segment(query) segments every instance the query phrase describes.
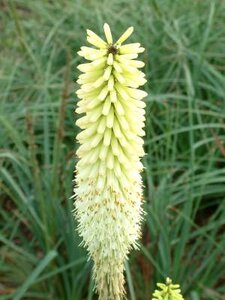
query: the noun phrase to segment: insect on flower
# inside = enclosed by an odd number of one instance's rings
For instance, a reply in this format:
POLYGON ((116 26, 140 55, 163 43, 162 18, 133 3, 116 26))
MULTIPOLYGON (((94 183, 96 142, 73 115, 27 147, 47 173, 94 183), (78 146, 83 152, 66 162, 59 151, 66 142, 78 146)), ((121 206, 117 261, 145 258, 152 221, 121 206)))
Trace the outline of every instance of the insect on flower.
POLYGON ((78 54, 86 59, 89 63, 79 64, 78 69, 82 72, 77 81, 80 86, 76 93, 79 99, 76 113, 82 115, 75 123, 83 130, 77 135, 77 139, 80 144, 77 153, 79 160, 76 166, 76 186, 74 190, 76 198, 74 212, 79 224, 78 231, 83 240, 83 246, 87 248, 90 256, 94 262, 94 268, 93 273, 100 300, 122 300, 124 293, 124 263, 132 247, 137 247, 137 242, 140 237, 141 223, 143 213, 142 204, 142 181, 140 173, 143 167, 140 158, 144 155, 143 144, 145 113, 145 104, 143 100, 147 93, 139 89, 146 81, 144 73, 138 70, 144 66, 143 62, 136 59, 145 49, 138 43, 123 44, 133 32, 133 27, 128 28, 117 41, 113 42, 111 31, 108 24, 104 24, 105 41, 91 31, 87 29, 87 40, 93 47, 82 47, 78 54))

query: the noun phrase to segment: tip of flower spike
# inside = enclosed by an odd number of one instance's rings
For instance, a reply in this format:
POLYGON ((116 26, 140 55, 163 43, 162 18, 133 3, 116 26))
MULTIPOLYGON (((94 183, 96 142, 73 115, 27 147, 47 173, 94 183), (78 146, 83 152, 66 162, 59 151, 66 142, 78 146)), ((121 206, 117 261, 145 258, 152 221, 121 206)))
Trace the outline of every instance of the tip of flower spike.
POLYGON ((133 28, 132 26, 128 28, 122 35, 118 40, 116 43, 116 44, 120 44, 119 45, 123 43, 124 41, 128 39, 133 32, 134 30, 134 26, 133 28))
POLYGON ((166 284, 169 285, 173 282, 172 281, 168 276, 166 279, 166 284))
POLYGON ((111 31, 109 26, 106 22, 103 27, 107 42, 109 43, 107 44, 112 44, 113 42, 111 31))

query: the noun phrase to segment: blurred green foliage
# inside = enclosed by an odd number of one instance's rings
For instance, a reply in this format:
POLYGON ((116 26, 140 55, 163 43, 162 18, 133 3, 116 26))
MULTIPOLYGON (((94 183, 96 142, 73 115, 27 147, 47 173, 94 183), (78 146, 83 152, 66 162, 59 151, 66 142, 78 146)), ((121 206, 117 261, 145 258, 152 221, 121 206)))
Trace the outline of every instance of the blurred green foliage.
POLYGON ((113 0, 109 1, 85 0, 29 0, 1 0, 0 6, 0 214, 0 299, 43 299, 66 300, 95 299, 91 274, 91 262, 87 260, 86 252, 79 246, 80 240, 75 229, 76 225, 71 213, 73 206, 73 172, 76 161, 75 152, 76 148, 75 139, 76 133, 74 109, 77 101, 74 92, 77 87, 74 83, 78 75, 76 67, 81 60, 76 53, 81 46, 86 44, 86 27, 102 35, 102 26, 105 21, 111 26, 114 36, 118 36, 130 25, 135 26, 135 32, 129 41, 140 42, 147 49, 142 58, 146 64, 145 71, 148 79, 147 113, 144 162, 145 206, 146 213, 140 251, 133 251, 126 266, 127 287, 127 298, 133 300, 149 300, 156 284, 168 276, 181 285, 186 300, 224 300, 225 287, 225 130, 225 2, 221 0, 190 1, 186 0, 113 0))

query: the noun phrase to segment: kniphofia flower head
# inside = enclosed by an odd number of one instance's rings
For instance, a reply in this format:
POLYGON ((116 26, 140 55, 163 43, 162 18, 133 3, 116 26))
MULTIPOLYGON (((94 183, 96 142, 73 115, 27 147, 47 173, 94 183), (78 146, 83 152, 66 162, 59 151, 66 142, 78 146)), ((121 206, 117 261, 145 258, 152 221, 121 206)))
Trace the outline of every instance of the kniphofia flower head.
POLYGON ((101 300, 119 300, 123 298, 124 290, 124 263, 132 247, 136 247, 140 234, 140 225, 142 217, 142 182, 140 174, 143 166, 139 159, 144 155, 143 144, 145 113, 144 109, 145 105, 143 99, 147 94, 138 88, 146 82, 144 73, 139 70, 145 64, 135 58, 144 50, 139 43, 122 44, 133 32, 132 26, 114 43, 109 25, 104 23, 105 41, 91 31, 87 29, 87 41, 95 47, 82 47, 78 54, 86 59, 88 63, 81 64, 77 67, 82 73, 77 81, 81 88, 76 91, 79 99, 76 113, 83 114, 76 123, 82 130, 77 136, 77 140, 81 144, 77 151, 79 160, 76 166, 75 209, 75 215, 79 223, 78 230, 85 246, 94 262, 94 275, 97 291, 101 300))
POLYGON ((151 300, 184 300, 184 299, 181 293, 180 286, 179 284, 173 284, 171 279, 167 277, 166 280, 166 284, 161 283, 157 283, 157 285, 159 289, 154 291, 153 295, 153 299, 151 300))

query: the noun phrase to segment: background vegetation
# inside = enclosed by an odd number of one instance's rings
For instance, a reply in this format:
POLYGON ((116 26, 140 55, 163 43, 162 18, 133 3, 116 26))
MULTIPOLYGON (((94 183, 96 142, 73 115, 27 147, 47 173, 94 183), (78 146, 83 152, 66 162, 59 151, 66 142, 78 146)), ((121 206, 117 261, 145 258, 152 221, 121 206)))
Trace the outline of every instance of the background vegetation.
POLYGON ((146 213, 140 251, 133 251, 126 269, 128 300, 150 300, 156 281, 162 281, 167 275, 181 285, 186 300, 225 300, 225 115, 225 1, 207 0, 202 1, 178 0, 101 0, 62 0, 58 1, 44 0, 0 0, 0 6, 0 212, 0 299, 43 299, 66 300, 95 299, 91 277, 91 262, 87 260, 86 252, 79 246, 80 240, 75 231, 75 223, 71 213, 73 207, 72 192, 73 171, 76 162, 75 151, 77 146, 75 142, 76 128, 74 110, 77 100, 74 92, 77 87, 75 81, 78 74, 76 67, 80 60, 76 53, 80 46, 87 44, 85 29, 89 28, 102 35, 102 26, 105 21, 109 23, 116 38, 131 24, 136 28, 130 40, 140 42, 147 49, 142 58, 146 64, 145 70, 148 79, 147 116, 145 145, 146 155, 144 159, 145 207, 146 213))

